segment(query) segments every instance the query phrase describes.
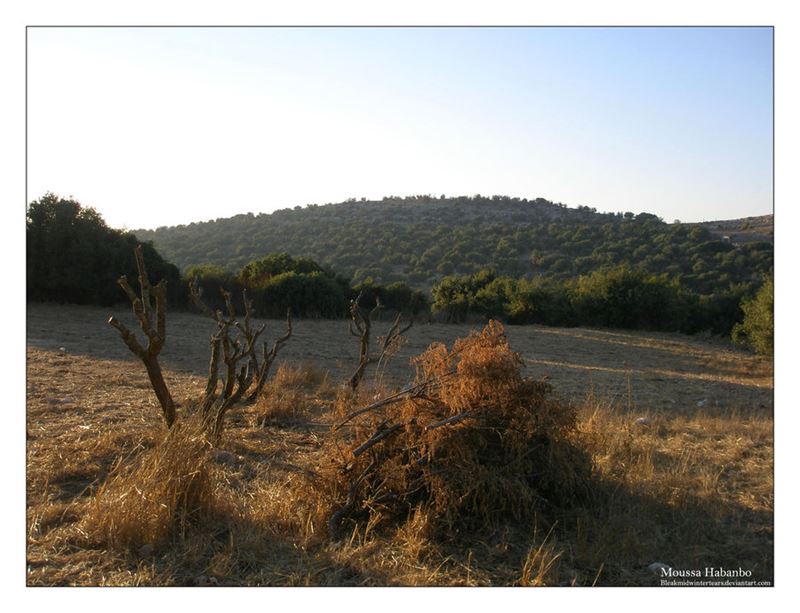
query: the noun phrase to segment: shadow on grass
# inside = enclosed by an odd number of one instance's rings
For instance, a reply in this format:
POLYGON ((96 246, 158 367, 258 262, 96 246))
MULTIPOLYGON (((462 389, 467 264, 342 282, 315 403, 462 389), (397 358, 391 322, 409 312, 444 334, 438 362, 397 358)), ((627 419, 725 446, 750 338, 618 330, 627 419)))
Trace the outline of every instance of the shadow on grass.
POLYGON ((640 492, 608 482, 595 482, 592 503, 546 513, 528 526, 509 525, 503 529, 462 535, 441 543, 440 552, 459 566, 471 565, 474 574, 489 579, 492 585, 517 585, 520 579, 520 572, 531 553, 547 546, 556 559, 547 574, 545 585, 610 586, 659 586, 661 577, 648 568, 653 562, 660 562, 675 569, 698 570, 704 575, 706 568, 749 571, 752 581, 773 581, 774 542, 772 513, 753 510, 740 505, 718 506, 702 500, 683 500, 677 504, 666 504, 661 500, 640 492))
MULTIPOLYGON (((395 546, 390 529, 361 545, 333 544, 323 537, 305 545, 297 534, 297 518, 276 518, 269 526, 240 517, 220 517, 218 521, 186 526, 174 538, 155 550, 148 547, 117 553, 114 563, 116 572, 138 573, 147 566, 146 585, 309 586, 476 585, 520 585, 523 568, 532 553, 546 545, 553 560, 543 579, 544 585, 658 586, 661 577, 647 568, 654 561, 679 569, 704 571, 707 567, 750 571, 752 581, 773 581, 773 514, 754 511, 738 505, 718 507, 708 501, 685 498, 673 504, 609 481, 594 481, 590 499, 569 509, 546 509, 532 522, 511 522, 488 529, 455 532, 443 538, 431 538, 422 566, 428 570, 408 583, 383 563, 395 546), (429 579, 420 585, 421 575, 429 579)), ((108 556, 108 551, 97 549, 94 557, 99 560, 108 556)), ((63 516, 65 525, 79 520, 77 516, 63 516)), ((76 580, 66 575, 58 584, 71 584, 76 580)))

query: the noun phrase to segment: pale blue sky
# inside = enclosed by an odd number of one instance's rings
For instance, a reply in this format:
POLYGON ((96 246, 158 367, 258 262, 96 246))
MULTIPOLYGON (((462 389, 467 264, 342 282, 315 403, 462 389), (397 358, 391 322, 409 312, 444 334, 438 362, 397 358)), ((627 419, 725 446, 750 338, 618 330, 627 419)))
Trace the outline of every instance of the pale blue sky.
POLYGON ((668 221, 731 218, 769 213, 772 208, 772 30, 767 28, 677 28, 265 29, 32 29, 28 30, 28 195, 33 200, 47 191, 70 195, 99 210, 113 227, 154 227, 357 197, 419 194, 540 196, 572 206, 587 205, 602 211, 654 212, 668 221))

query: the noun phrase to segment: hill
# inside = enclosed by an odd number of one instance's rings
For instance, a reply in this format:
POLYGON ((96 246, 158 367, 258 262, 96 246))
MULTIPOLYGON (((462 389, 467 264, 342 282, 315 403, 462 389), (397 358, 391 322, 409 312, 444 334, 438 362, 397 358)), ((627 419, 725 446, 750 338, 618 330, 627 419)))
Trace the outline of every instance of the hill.
POLYGON ((767 215, 725 220, 708 221, 696 224, 709 230, 714 238, 729 241, 734 244, 763 241, 773 243, 774 239, 774 215, 767 215))
POLYGON ((489 267, 501 275, 532 278, 542 276, 563 279, 622 264, 640 266, 654 274, 666 273, 693 291, 706 294, 729 287, 731 283, 757 284, 772 269, 773 251, 770 241, 754 241, 741 244, 718 237, 706 226, 694 224, 668 224, 651 213, 599 213, 588 207, 571 208, 542 199, 530 200, 503 196, 439 198, 430 195, 372 201, 363 200, 280 210, 270 214, 243 214, 201 223, 134 231, 141 240, 151 241, 166 258, 184 270, 192 265, 210 263, 237 273, 247 263, 266 254, 283 252, 309 257, 358 282, 368 278, 381 283, 405 281, 416 287, 428 288, 449 274, 472 274, 489 267))

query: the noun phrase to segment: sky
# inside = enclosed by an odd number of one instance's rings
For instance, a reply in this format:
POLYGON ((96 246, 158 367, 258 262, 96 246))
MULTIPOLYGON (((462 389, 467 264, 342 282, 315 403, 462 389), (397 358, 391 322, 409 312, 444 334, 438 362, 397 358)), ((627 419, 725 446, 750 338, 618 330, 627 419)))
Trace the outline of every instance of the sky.
POLYGON ((27 35, 28 201, 52 191, 97 209, 113 228, 148 228, 360 198, 422 194, 519 196, 594 207, 601 211, 652 212, 671 222, 725 219, 772 213, 773 135, 772 32, 770 28, 519 28, 29 28, 27 35))

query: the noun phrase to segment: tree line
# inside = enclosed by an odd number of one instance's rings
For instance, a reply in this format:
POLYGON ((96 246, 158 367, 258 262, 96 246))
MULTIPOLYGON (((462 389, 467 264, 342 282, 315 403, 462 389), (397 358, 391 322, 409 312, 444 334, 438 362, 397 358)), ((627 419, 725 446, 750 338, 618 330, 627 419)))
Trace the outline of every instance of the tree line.
MULTIPOLYGON (((255 315, 262 317, 283 317, 289 308, 296 317, 340 318, 348 315, 350 302, 361 293, 364 304, 374 304, 379 299, 387 310, 407 312, 416 315, 428 312, 430 304, 425 293, 402 282, 380 285, 369 279, 356 283, 309 258, 293 257, 286 253, 272 254, 252 260, 235 273, 215 264, 202 264, 189 267, 182 276, 176 266, 166 261, 149 242, 142 242, 142 253, 145 265, 155 279, 167 279, 168 299, 172 308, 185 309, 189 307, 189 287, 194 281, 211 308, 225 309, 221 289, 231 292, 237 308, 242 309, 242 289, 254 303, 255 315)), ((28 205, 26 225, 27 300, 110 306, 125 299, 116 282, 122 271, 132 282, 138 275, 132 248, 141 242, 135 234, 110 228, 96 211, 72 199, 48 194, 28 205)))
MULTIPOLYGON (((586 273, 567 276, 540 272, 532 276, 502 274, 487 268, 469 274, 444 276, 434 281, 429 294, 402 280, 383 284, 371 277, 359 278, 345 275, 314 259, 282 252, 254 258, 235 270, 213 263, 191 265, 181 275, 178 268, 163 258, 152 244, 144 241, 142 254, 147 268, 155 278, 168 280, 168 299, 173 308, 188 308, 189 285, 193 282, 212 308, 225 308, 221 290, 230 291, 239 312, 244 289, 258 317, 283 317, 289 309, 297 317, 346 318, 351 301, 361 294, 364 306, 380 301, 386 309, 419 317, 434 317, 453 322, 494 318, 513 324, 533 323, 560 326, 587 326, 674 331, 693 333, 706 330, 716 334, 731 335, 739 342, 763 352, 771 351, 772 304, 770 275, 763 270, 772 255, 741 276, 747 281, 715 283, 713 291, 704 294, 679 274, 649 270, 646 259, 635 266, 626 263, 601 265, 586 273), (757 292, 761 286, 769 288, 769 300, 757 292)), ((110 305, 124 299, 115 283, 121 270, 132 280, 137 274, 132 248, 140 241, 135 234, 109 228, 95 209, 49 194, 29 204, 27 215, 27 294, 28 300, 110 305)), ((657 229, 660 222, 652 216, 638 220, 632 215, 622 218, 637 236, 644 228, 657 229)), ((704 253, 728 254, 731 249, 708 246, 704 241, 691 248, 704 253)), ((705 229, 670 228, 669 236, 694 236, 705 229)), ((651 244, 668 243, 657 232, 651 244)), ((766 253, 757 248, 742 253, 766 253)), ((584 210, 580 214, 596 215, 584 210)))
POLYGON ((540 324, 556 326, 585 326, 681 332, 690 334, 702 331, 725 335, 729 334, 736 323, 743 319, 742 302, 752 296, 751 287, 744 285, 732 285, 725 290, 706 296, 687 290, 679 281, 664 274, 655 275, 638 268, 620 266, 562 281, 548 278, 529 279, 498 276, 492 271, 485 270, 475 275, 447 277, 434 287, 432 309, 450 322, 465 322, 471 317, 502 319, 512 324, 540 324))
POLYGON ((347 278, 308 258, 295 258, 285 253, 271 254, 249 263, 237 274, 218 266, 206 264, 190 267, 184 276, 184 285, 195 281, 212 308, 224 308, 221 289, 233 292, 235 304, 239 309, 243 309, 241 302, 242 290, 246 290, 248 298, 253 301, 255 314, 261 317, 276 318, 283 317, 289 309, 297 317, 334 319, 348 317, 350 302, 360 295, 364 304, 374 305, 378 300, 388 311, 401 312, 416 316, 429 312, 429 301, 425 293, 402 282, 396 282, 385 286, 376 284, 370 280, 354 284, 347 278))

